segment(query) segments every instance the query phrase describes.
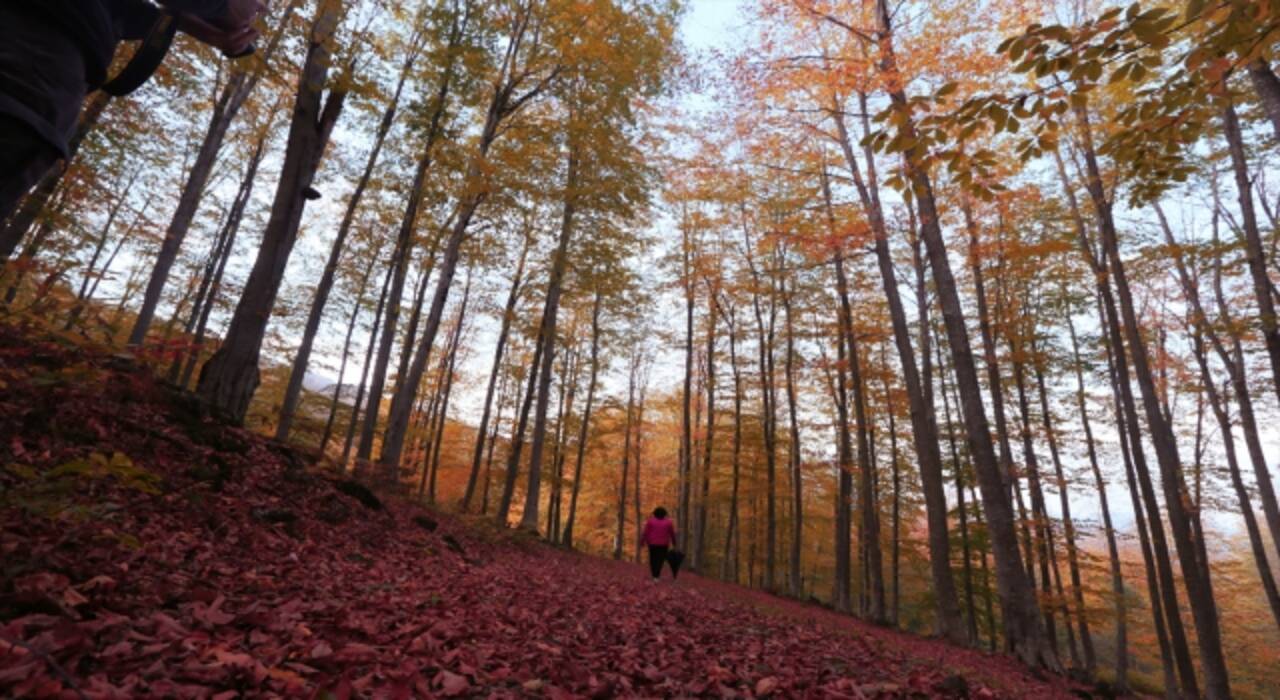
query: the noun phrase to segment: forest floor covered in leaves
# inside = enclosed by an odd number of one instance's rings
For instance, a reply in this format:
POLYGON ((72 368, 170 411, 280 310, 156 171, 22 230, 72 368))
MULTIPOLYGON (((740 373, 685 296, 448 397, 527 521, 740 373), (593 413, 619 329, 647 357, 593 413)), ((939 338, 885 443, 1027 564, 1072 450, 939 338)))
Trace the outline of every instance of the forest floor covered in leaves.
POLYGON ((641 567, 554 549, 470 519, 432 513, 396 496, 379 498, 259 436, 218 422, 128 358, 59 338, 32 338, 0 324, 0 697, 618 697, 1070 697, 1082 691, 1061 678, 1038 679, 1013 660, 873 627, 830 611, 696 577, 653 584, 641 567))

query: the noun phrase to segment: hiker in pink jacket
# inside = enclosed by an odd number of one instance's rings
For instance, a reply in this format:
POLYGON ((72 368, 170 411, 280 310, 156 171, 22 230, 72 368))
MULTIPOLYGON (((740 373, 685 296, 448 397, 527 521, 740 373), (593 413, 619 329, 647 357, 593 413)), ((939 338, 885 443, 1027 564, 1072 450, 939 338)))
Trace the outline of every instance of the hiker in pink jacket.
MULTIPOLYGON (((645 523, 641 534, 642 544, 648 545, 650 570, 654 581, 659 580, 663 565, 668 559, 669 554, 679 554, 675 551, 676 543, 676 531, 674 523, 667 516, 667 512, 664 507, 659 507, 654 510, 652 515, 645 523)), ((678 564, 672 560, 671 565, 674 580, 678 574, 678 564)))

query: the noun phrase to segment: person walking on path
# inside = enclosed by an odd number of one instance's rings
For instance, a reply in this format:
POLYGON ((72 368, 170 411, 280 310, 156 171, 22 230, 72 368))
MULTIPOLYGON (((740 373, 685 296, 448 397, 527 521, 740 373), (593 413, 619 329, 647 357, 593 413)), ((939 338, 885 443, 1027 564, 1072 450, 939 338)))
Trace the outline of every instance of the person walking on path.
MULTIPOLYGON (((662 507, 658 507, 653 512, 651 517, 645 522, 642 532, 642 544, 648 545, 650 571, 654 581, 659 580, 663 566, 667 561, 669 553, 676 548, 676 531, 674 523, 667 516, 667 511, 662 507)), ((673 565, 672 569, 673 579, 677 576, 678 571, 673 565)))

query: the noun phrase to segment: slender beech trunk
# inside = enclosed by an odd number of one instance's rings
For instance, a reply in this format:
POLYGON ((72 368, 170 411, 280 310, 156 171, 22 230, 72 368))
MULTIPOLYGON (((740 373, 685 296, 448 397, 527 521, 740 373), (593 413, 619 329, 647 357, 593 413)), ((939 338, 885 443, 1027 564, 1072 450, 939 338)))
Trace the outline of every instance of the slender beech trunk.
MULTIPOLYGON (((369 411, 362 426, 357 458, 364 461, 370 458, 379 417, 380 407, 401 309, 401 300, 409 265, 412 258, 413 242, 424 193, 424 182, 433 160, 434 146, 442 130, 452 77, 452 62, 443 73, 436 95, 430 125, 418 161, 398 233, 393 265, 392 290, 384 324, 384 332, 375 363, 369 399, 374 410, 369 411)), ((422 370, 411 376, 402 371, 397 373, 398 391, 393 393, 392 412, 398 408, 398 402, 406 405, 401 410, 407 411, 412 406, 412 396, 404 396, 405 392, 411 394, 416 390, 426 366, 428 352, 422 356, 422 370)), ((423 291, 427 276, 426 269, 434 266, 435 252, 440 239, 437 235, 433 240, 432 249, 424 263, 423 291)), ((398 465, 398 457, 382 476, 394 481, 393 471, 398 465)), ((415 342, 414 336, 406 336, 403 356, 415 342)), ((415 299, 415 308, 421 307, 415 299)), ((406 367, 402 360, 400 368, 406 367)))
MULTIPOLYGON (((414 389, 426 365, 426 359, 434 342, 460 257, 461 247, 476 211, 488 197, 489 189, 484 183, 484 164, 490 148, 499 136, 501 125, 525 105, 547 89, 559 73, 558 67, 522 94, 515 94, 530 74, 516 65, 525 32, 529 30, 530 8, 524 8, 514 22, 508 52, 504 57, 486 114, 484 125, 479 134, 477 146, 467 166, 465 182, 469 183, 457 205, 441 261, 440 272, 421 340, 402 392, 394 396, 379 461, 388 472, 396 468, 404 441, 414 389)), ((469 4, 460 24, 464 27, 473 9, 469 4)), ((457 35, 460 41, 462 34, 460 28, 457 35)), ((502 517, 507 515, 504 507, 502 517)))
MULTIPOLYGON (((633 461, 634 466, 633 501, 635 524, 637 535, 637 546, 635 552, 635 561, 640 562, 643 548, 640 544, 639 535, 642 531, 644 519, 642 508, 642 501, 641 476, 643 461, 644 418, 648 383, 648 362, 642 356, 640 360, 637 397, 635 411, 633 461)), ((677 544, 680 537, 686 537, 686 533, 677 533, 677 544)))
POLYGON ((892 497, 891 514, 891 576, 892 606, 889 611, 888 621, 896 627, 899 621, 901 589, 900 584, 901 536, 901 480, 895 410, 891 396, 891 389, 886 378, 884 386, 890 443, 892 497))
POLYGON ((678 470, 678 530, 683 535, 687 534, 691 519, 689 514, 693 454, 692 433, 693 429, 692 412, 694 349, 694 316, 695 294, 693 272, 691 259, 693 246, 689 225, 687 221, 681 224, 682 246, 682 281, 685 303, 684 371, 681 416, 681 437, 678 470))
MULTIPOLYGON (((834 590, 833 596, 836 609, 845 612, 852 611, 851 579, 852 575, 851 548, 853 481, 853 447, 849 426, 847 377, 844 369, 848 361, 844 339, 850 332, 851 318, 846 296, 840 294, 837 300, 838 318, 836 344, 837 352, 837 364, 835 370, 834 402, 837 410, 838 480, 836 504, 834 545, 836 556, 834 590)), ((837 252, 835 259, 843 270, 842 254, 837 252)))
MULTIPOLYGON (((172 268, 194 220, 215 167, 229 128, 250 95, 267 72, 290 23, 289 19, 299 0, 288 0, 268 44, 248 68, 234 67, 230 77, 220 92, 209 117, 209 121, 194 162, 181 189, 176 209, 168 226, 144 293, 143 301, 127 342, 135 346, 144 343, 172 268)), ((306 127, 312 131, 311 138, 318 136, 321 111, 318 100, 328 68, 329 56, 326 48, 319 62, 309 60, 316 51, 316 39, 329 40, 326 29, 317 22, 313 24, 311 40, 294 110, 294 124, 301 126, 300 118, 313 120, 306 127), (309 81, 318 77, 320 81, 312 84, 314 89, 305 89, 309 81)), ((307 168, 299 169, 295 159, 293 170, 281 170, 281 194, 288 180, 296 176, 304 177, 307 183, 297 191, 310 187, 319 154, 303 157, 307 168)), ((335 22, 341 19, 342 8, 337 6, 338 13, 328 15, 335 22)), ((290 145, 296 142, 291 128, 290 145)), ((341 99, 333 104, 340 109, 341 99)))
POLYGON ((430 455, 429 466, 430 475, 427 492, 428 502, 434 504, 436 500, 436 489, 440 464, 440 458, 450 399, 455 377, 455 369, 463 330, 465 326, 467 306, 469 301, 471 281, 468 274, 454 330, 447 346, 447 361, 444 366, 442 378, 443 390, 436 423, 433 433, 432 451, 430 455))
MULTIPOLYGON (((786 334, 785 363, 785 388, 787 393, 790 446, 788 455, 792 490, 792 529, 790 547, 789 574, 791 597, 800 598, 802 593, 801 558, 803 533, 803 484, 801 438, 797 411, 795 331, 791 298, 795 294, 794 285, 790 290, 786 289, 784 281, 783 297, 785 330, 786 334)), ((711 462, 708 456, 707 467, 709 472, 711 462)))
POLYGON ((294 358, 282 403, 276 434, 277 440, 287 440, 298 403, 314 343, 352 225, 384 144, 395 118, 403 88, 419 52, 416 47, 410 49, 401 69, 400 76, 392 97, 382 115, 363 171, 348 199, 347 204, 322 275, 317 285, 304 329, 302 340, 294 358))
POLYGON ((538 373, 537 368, 541 367, 542 345, 542 336, 539 332, 535 337, 533 359, 528 366, 528 375, 523 400, 519 403, 518 416, 514 420, 507 458, 507 470, 497 512, 498 522, 506 525, 518 475, 521 455, 530 412, 536 393, 538 373))
MULTIPOLYGON (((1074 521, 1071 514, 1068 484, 1058 446, 1056 431, 1048 400, 1048 394, 1041 359, 1037 357, 1033 346, 1033 365, 1038 391, 1042 422, 1053 465, 1064 531, 1064 538, 1072 589, 1072 599, 1075 604, 1075 619, 1078 626, 1085 670, 1092 676, 1096 671, 1097 661, 1087 618, 1074 521)), ((1070 628, 1071 620, 1069 615, 1064 618, 1064 623, 1070 628)))
MULTIPOLYGON (((1039 461, 1033 444, 1023 362, 1018 356, 1018 348, 1012 348, 1013 354, 1012 366, 1018 401, 1018 419, 1031 499, 1035 549, 1040 571, 1040 584, 1045 630, 1055 654, 1059 654, 1054 613, 1052 582, 1050 569, 1051 551, 1051 531, 1039 471, 1039 461)), ((1079 658, 1072 658, 1073 665, 1079 667, 1079 658)))
POLYGON ((462 503, 462 511, 469 512, 480 470, 494 394, 502 363, 511 324, 514 319, 515 308, 523 281, 523 274, 531 239, 526 236, 503 312, 498 338, 495 345, 494 358, 488 384, 481 418, 477 431, 477 438, 473 456, 472 465, 462 503))
MULTIPOLYGON (((1006 635, 1006 646, 1027 664, 1055 669, 1060 668, 1040 624, 1035 597, 1026 575, 1018 549, 1013 513, 992 442, 969 338, 966 319, 948 257, 930 177, 923 163, 923 155, 917 147, 904 152, 906 173, 919 209, 922 237, 926 246, 952 354, 970 451, 983 495, 984 509, 996 562, 996 576, 1006 635)), ((879 23, 880 68, 896 87, 903 85, 894 58, 888 3, 881 0, 876 4, 879 23)), ((913 139, 917 136, 907 97, 901 86, 890 90, 892 107, 901 117, 906 137, 913 139)))
POLYGON ((715 351, 718 316, 716 299, 718 292, 715 285, 708 283, 708 322, 706 348, 705 346, 707 414, 703 451, 700 491, 697 507, 695 513, 695 537, 691 549, 695 553, 696 559, 692 568, 696 571, 703 572, 707 563, 706 532, 708 521, 708 505, 710 493, 710 485, 713 463, 716 420, 715 405, 716 379, 715 351))
POLYGON ((198 298, 199 313, 193 308, 193 325, 188 331, 192 338, 189 348, 175 359, 175 368, 181 360, 183 364, 180 375, 176 379, 181 387, 188 387, 201 358, 210 316, 216 305, 226 267, 234 250, 234 243, 239 232, 244 213, 252 196, 258 170, 264 155, 268 130, 264 129, 251 155, 236 196, 218 237, 218 244, 215 248, 213 269, 207 277, 209 283, 198 298))
POLYGON ((542 465, 547 428, 547 421, 551 390, 552 373, 557 341, 557 322, 564 277, 568 262, 568 250, 575 224, 579 161, 575 146, 571 146, 568 157, 565 193, 559 239, 553 257, 540 334, 542 338, 543 350, 538 380, 538 393, 530 452, 529 472, 525 505, 522 516, 521 527, 531 531, 537 531, 542 477, 542 465))
MULTIPOLYGON (((307 196, 334 127, 344 107, 348 89, 345 79, 340 79, 323 95, 328 82, 332 47, 344 10, 343 0, 323 0, 317 7, 299 83, 280 179, 261 247, 221 347, 202 368, 197 390, 199 394, 236 423, 242 423, 259 382, 259 356, 267 325, 297 234, 307 196)), ((132 342, 140 343, 145 335, 145 326, 140 319, 141 336, 137 327, 132 342)))
POLYGON ((1125 692, 1128 687, 1128 641, 1127 606, 1121 562, 1115 529, 1112 521, 1105 481, 1101 471, 1086 400, 1084 379, 1078 341, 1071 314, 1065 314, 1072 346, 1072 365, 1077 384, 1076 397, 1085 439, 1086 449, 1098 496, 1108 550, 1108 556, 1111 578, 1113 602, 1115 609, 1115 686, 1118 692, 1125 692))
POLYGON ((763 587, 769 591, 774 591, 776 586, 777 514, 776 499, 777 481, 776 454, 776 405, 774 387, 774 338, 777 309, 776 301, 773 297, 774 283, 770 273, 770 300, 767 318, 761 300, 762 276, 754 261, 756 252, 753 248, 744 214, 743 228, 745 257, 753 279, 752 300, 758 335, 758 370, 761 384, 762 422, 766 469, 766 536, 763 587))
MULTIPOLYGON (((1004 386, 997 354, 997 342, 992 324, 983 273, 982 258, 983 251, 979 243, 977 227, 971 212, 969 201, 964 200, 961 207, 968 236, 969 247, 967 258, 974 281, 976 305, 983 348, 983 355, 986 368, 999 451, 1001 470, 1014 501, 1019 517, 1025 562, 1028 577, 1034 586, 1033 569, 1035 562, 1031 532, 1016 467, 1013 458, 1004 400, 1004 386)), ((1052 629, 1047 629, 1046 634, 1051 643, 1057 644, 1052 629)))
POLYGON ((721 300, 721 310, 726 322, 730 356, 730 367, 733 379, 734 428, 731 461, 731 489, 728 519, 724 544, 721 578, 736 582, 738 578, 737 558, 733 555, 735 543, 740 541, 738 508, 739 504, 742 438, 742 389, 739 365, 737 359, 737 338, 735 309, 721 300))
POLYGON ((138 171, 134 171, 113 204, 109 206, 107 216, 94 242, 93 251, 87 265, 76 296, 76 301, 69 314, 64 326, 64 330, 70 330, 84 309, 84 300, 98 261, 107 243, 112 228, 119 212, 125 203, 135 181, 138 175, 138 171))
POLYGON ((562 545, 572 550, 574 527, 576 520, 578 499, 581 491, 582 474, 599 371, 600 315, 602 304, 602 294, 597 290, 595 294, 592 310, 590 364, 588 387, 577 443, 577 452, 568 514, 562 537, 562 545))
MULTIPOLYGON (((614 542, 613 559, 622 560, 624 543, 627 499, 628 480, 631 454, 631 443, 633 420, 633 414, 638 365, 640 361, 638 350, 632 358, 628 384, 628 397, 625 409, 623 449, 618 501, 618 510, 614 542)), ((636 533, 639 540, 640 533, 636 533)))
POLYGON ((332 434, 337 414, 354 334, 359 316, 364 304, 368 283, 377 260, 376 255, 371 255, 369 262, 361 276, 360 281, 357 287, 356 297, 347 327, 339 370, 329 411, 324 430, 318 445, 319 453, 324 454, 332 434))
MULTIPOLYGON (((913 438, 925 500, 931 573, 938 630, 945 637, 955 643, 963 643, 965 639, 950 561, 950 546, 947 528, 947 511, 938 428, 927 375, 922 381, 918 370, 888 240, 888 233, 878 192, 874 154, 869 146, 864 150, 867 178, 862 175, 841 110, 838 104, 832 113, 841 147, 875 238, 874 246, 883 289, 889 309, 895 344, 910 408, 913 438)), ((833 219, 830 202, 830 187, 823 172, 823 186, 829 224, 833 219)), ((921 286, 919 314, 921 319, 926 318, 925 291, 921 286)), ((864 115, 867 111, 865 94, 860 94, 864 115)), ((917 269, 918 282, 922 282, 923 266, 917 269)), ((927 359, 928 351, 922 341, 922 353, 927 359)))
POLYGON ((378 339, 383 310, 387 299, 392 272, 390 264, 385 273, 378 302, 375 308, 373 324, 366 345, 365 357, 362 367, 362 375, 353 406, 350 420, 348 424, 341 461, 343 468, 347 466, 353 444, 353 440, 361 414, 361 409, 367 389, 367 381, 378 339))
MULTIPOLYGON (((1206 697, 1213 699, 1230 697, 1229 677, 1223 654, 1217 610, 1208 563, 1202 560, 1186 503, 1186 491, 1175 436, 1162 411, 1124 266, 1120 256, 1117 233, 1094 150, 1087 113, 1082 105, 1075 108, 1086 171, 1086 187, 1094 207, 1104 253, 1109 265, 1110 278, 1114 283, 1134 371, 1141 394, 1151 440, 1156 449, 1167 512, 1195 624, 1206 697)), ((1121 371, 1121 386, 1127 384, 1121 371)))
MULTIPOLYGON (((966 470, 958 449, 951 409, 950 392, 947 381, 947 369, 943 359, 941 341, 935 345, 936 349, 944 411, 947 428, 947 437, 952 461, 962 550, 965 594, 966 604, 968 611, 967 627, 970 644, 977 644, 979 640, 977 625, 977 609, 974 596, 972 566, 972 558, 968 522, 968 508, 965 498, 965 478, 966 470)), ((986 556, 983 552, 984 585, 989 586, 989 582, 986 578, 986 556)), ((927 326, 922 329, 922 338, 932 335, 932 328, 927 326)))

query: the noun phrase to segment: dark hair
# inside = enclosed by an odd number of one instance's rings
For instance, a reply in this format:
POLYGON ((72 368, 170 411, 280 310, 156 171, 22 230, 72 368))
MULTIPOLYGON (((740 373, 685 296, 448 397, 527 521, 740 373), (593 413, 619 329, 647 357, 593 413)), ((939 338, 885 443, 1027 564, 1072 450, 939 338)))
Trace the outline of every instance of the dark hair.
POLYGON ((653 512, 653 516, 659 519, 663 519, 667 517, 667 512, 665 508, 661 507, 657 507, 653 512))

